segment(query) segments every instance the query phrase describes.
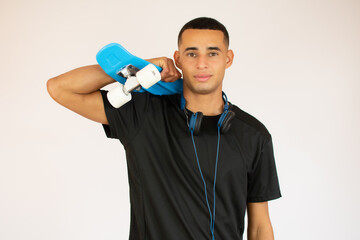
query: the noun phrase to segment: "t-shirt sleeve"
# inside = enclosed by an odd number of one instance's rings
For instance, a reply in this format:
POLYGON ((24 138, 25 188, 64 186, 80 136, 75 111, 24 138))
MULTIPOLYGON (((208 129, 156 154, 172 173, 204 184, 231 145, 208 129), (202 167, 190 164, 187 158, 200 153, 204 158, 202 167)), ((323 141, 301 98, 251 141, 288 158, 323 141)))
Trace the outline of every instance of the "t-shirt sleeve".
POLYGON ((119 139, 123 145, 127 144, 131 139, 135 137, 141 126, 144 121, 146 114, 148 102, 148 93, 132 93, 132 100, 127 103, 119 108, 114 108, 110 103, 107 98, 107 91, 103 90, 100 90, 102 95, 106 117, 107 117, 108 125, 104 124, 103 125, 104 130, 108 138, 112 138, 119 139))
POLYGON ((248 174, 248 193, 247 202, 262 202, 280 198, 281 194, 279 184, 275 162, 271 137, 269 139, 264 141, 262 148, 256 156, 252 165, 251 169, 248 174))

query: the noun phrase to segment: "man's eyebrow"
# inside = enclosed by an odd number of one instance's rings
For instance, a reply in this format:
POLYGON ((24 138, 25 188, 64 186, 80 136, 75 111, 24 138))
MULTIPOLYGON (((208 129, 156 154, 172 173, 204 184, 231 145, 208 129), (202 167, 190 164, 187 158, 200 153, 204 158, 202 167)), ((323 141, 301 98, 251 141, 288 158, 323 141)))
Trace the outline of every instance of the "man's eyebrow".
POLYGON ((221 53, 221 49, 218 47, 209 47, 206 49, 211 50, 220 51, 221 53))
POLYGON ((197 47, 189 47, 185 49, 184 52, 189 51, 199 50, 198 49, 197 47))

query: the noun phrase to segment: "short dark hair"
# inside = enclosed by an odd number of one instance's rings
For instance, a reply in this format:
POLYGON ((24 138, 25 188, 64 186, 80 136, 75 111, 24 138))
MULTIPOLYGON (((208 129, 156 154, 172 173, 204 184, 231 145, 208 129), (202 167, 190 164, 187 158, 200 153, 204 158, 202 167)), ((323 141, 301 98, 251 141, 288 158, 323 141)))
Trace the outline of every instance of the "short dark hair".
POLYGON ((216 20, 212 18, 204 17, 200 17, 195 19, 194 19, 185 24, 180 31, 178 37, 178 44, 180 44, 180 42, 183 32, 188 29, 201 29, 218 30, 222 31, 224 35, 224 40, 228 47, 229 45, 229 35, 227 30, 223 24, 216 20))

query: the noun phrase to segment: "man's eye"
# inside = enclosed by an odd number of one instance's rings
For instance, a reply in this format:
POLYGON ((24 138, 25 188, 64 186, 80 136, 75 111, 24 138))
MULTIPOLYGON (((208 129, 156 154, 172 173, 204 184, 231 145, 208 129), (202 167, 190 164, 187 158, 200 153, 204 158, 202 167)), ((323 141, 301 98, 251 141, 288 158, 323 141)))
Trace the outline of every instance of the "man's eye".
POLYGON ((219 54, 216 52, 210 52, 209 55, 209 56, 213 57, 211 56, 217 56, 219 54))
POLYGON ((188 53, 187 56, 192 57, 196 57, 196 54, 194 53, 188 53))

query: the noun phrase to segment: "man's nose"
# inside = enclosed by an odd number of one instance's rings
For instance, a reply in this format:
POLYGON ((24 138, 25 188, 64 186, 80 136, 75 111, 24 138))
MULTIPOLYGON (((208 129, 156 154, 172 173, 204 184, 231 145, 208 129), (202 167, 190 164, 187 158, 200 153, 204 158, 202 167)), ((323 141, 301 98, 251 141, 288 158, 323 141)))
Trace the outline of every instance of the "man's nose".
POLYGON ((206 55, 199 55, 197 59, 197 68, 199 69, 203 69, 208 67, 208 60, 206 55))

